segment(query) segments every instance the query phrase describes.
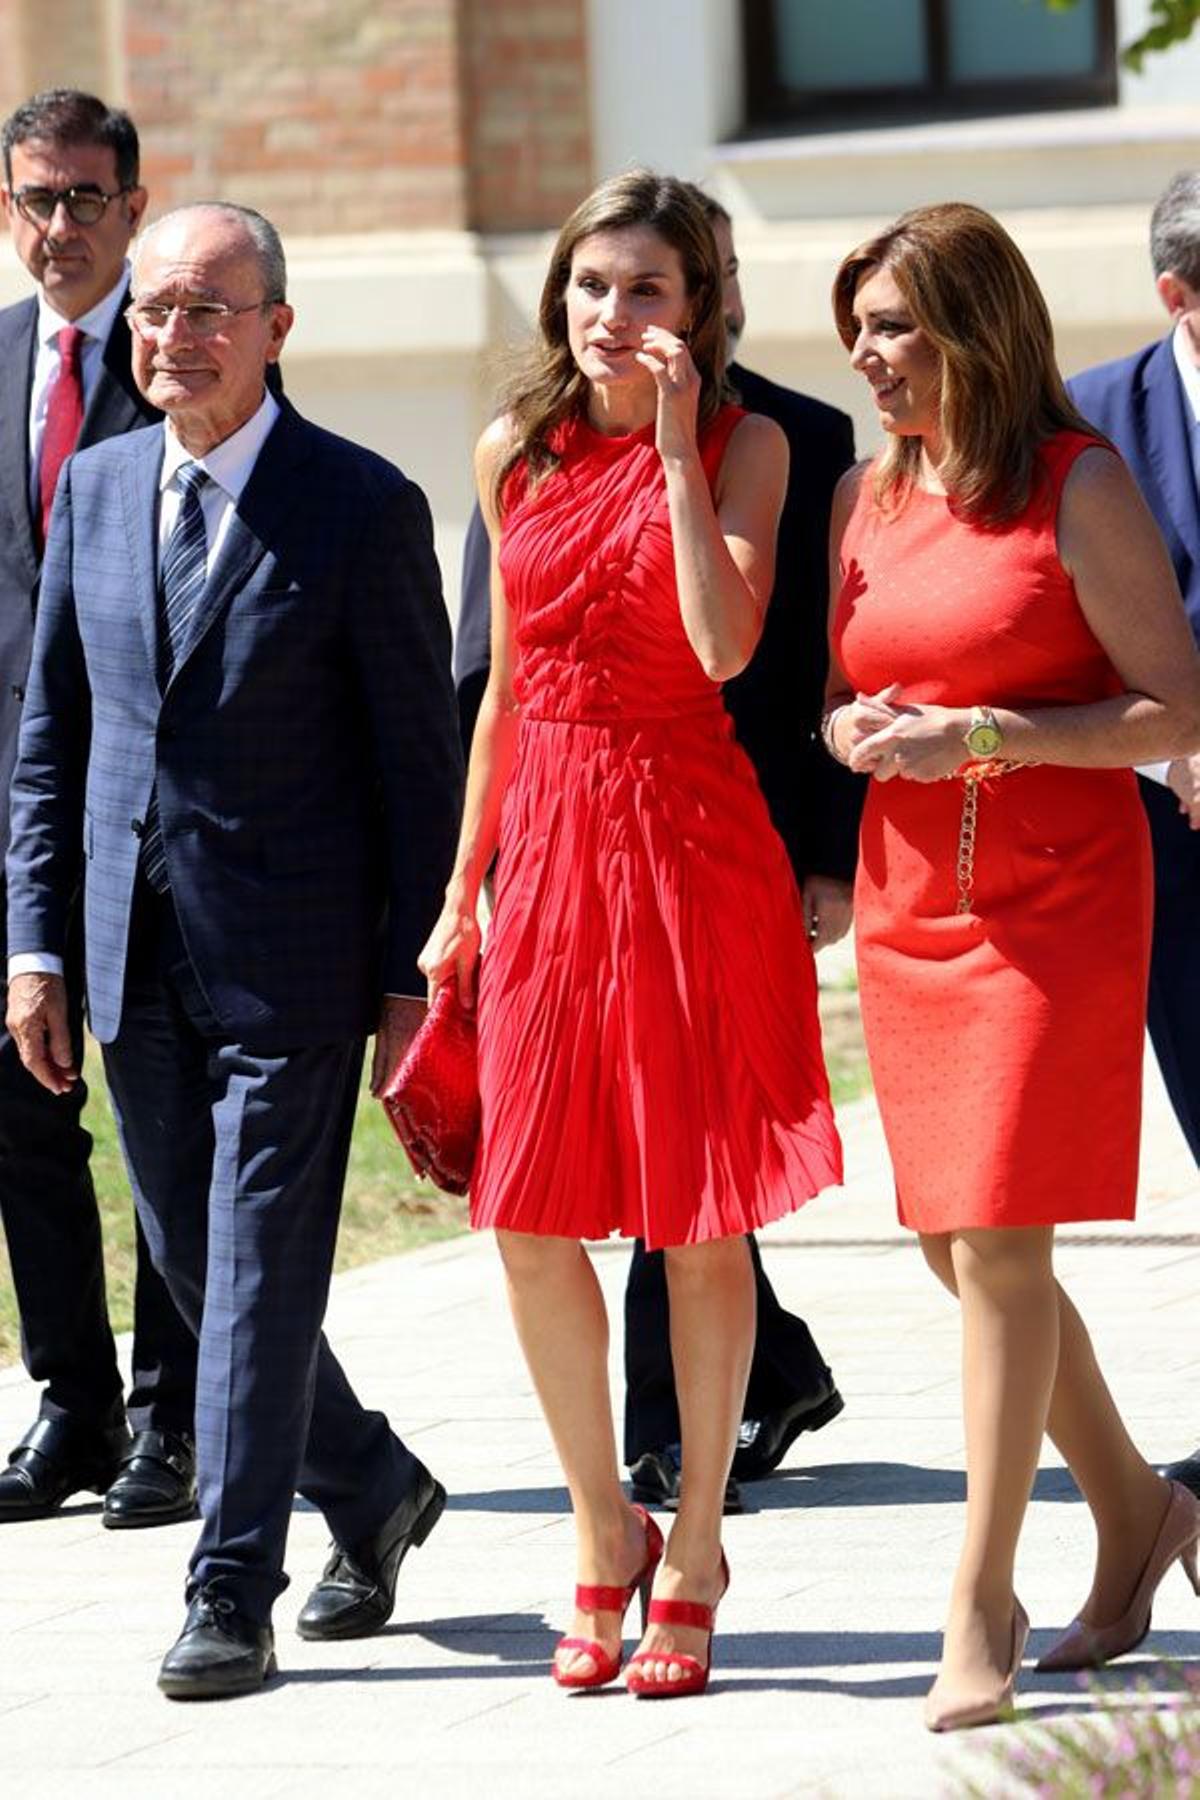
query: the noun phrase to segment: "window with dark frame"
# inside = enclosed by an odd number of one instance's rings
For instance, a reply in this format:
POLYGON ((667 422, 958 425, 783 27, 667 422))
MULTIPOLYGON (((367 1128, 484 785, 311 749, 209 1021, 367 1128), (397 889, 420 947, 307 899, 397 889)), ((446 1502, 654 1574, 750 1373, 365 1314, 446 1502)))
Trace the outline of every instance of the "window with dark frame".
POLYGON ((1115 0, 1084 0, 1064 11, 1051 10, 1043 0, 742 0, 746 55, 747 131, 833 127, 840 123, 886 123, 1112 104, 1117 96, 1115 0))

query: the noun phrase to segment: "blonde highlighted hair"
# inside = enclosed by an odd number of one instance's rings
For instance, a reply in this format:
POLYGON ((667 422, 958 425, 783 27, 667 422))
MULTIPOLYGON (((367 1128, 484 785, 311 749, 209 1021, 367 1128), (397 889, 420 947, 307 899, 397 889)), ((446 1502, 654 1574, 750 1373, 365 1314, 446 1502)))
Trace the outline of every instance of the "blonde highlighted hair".
POLYGON ((542 289, 536 339, 509 382, 502 404, 512 428, 509 446, 497 469, 493 494, 500 511, 511 471, 524 462, 529 484, 535 486, 557 467, 560 459, 551 442, 556 427, 586 407, 588 383, 576 364, 567 338, 566 295, 575 249, 593 234, 643 226, 654 231, 679 254, 690 304, 688 348, 701 379, 699 421, 706 425, 727 397, 725 332, 722 303, 722 271, 706 209, 692 184, 638 167, 605 181, 579 204, 561 228, 542 289))
MULTIPOLYGON (((848 350, 857 342, 856 293, 863 279, 881 268, 891 273, 915 322, 941 356, 940 416, 947 457, 938 470, 959 513, 982 524, 1002 525, 1025 510, 1038 478, 1038 447, 1056 432, 1067 429, 1099 437, 1072 405, 1055 361, 1052 326, 1045 301, 1025 258, 1002 226, 987 212, 962 202, 914 208, 849 254, 840 265, 833 286, 833 308, 839 335, 848 350)), ((921 452, 919 436, 890 435, 878 465, 874 489, 881 505, 897 506, 915 483, 921 452)))

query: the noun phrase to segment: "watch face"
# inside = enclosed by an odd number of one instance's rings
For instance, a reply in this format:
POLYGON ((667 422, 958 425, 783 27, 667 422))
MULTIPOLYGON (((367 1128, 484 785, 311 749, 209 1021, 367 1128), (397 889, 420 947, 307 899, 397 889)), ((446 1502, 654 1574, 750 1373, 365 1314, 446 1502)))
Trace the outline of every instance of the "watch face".
POLYGON ((994 756, 1001 746, 1003 741, 1001 733, 997 727, 978 721, 966 734, 966 744, 972 755, 978 758, 988 758, 994 756))

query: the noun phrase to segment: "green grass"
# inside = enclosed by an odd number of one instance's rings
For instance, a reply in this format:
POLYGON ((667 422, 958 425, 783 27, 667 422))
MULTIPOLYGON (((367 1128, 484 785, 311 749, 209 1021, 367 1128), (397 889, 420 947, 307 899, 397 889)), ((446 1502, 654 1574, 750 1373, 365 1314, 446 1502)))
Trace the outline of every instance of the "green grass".
MULTIPOLYGON (((356 1120, 335 1263, 339 1271, 457 1234, 467 1227, 466 1201, 445 1195, 414 1176, 381 1108, 367 1092, 365 1075, 356 1120)), ((134 1256, 133 1208, 98 1054, 90 1043, 84 1067, 90 1095, 84 1119, 94 1138, 92 1165, 103 1227, 110 1316, 117 1332, 131 1327, 134 1256)), ((19 1354, 19 1326, 6 1249, 0 1233, 0 1366, 13 1362, 19 1354)))

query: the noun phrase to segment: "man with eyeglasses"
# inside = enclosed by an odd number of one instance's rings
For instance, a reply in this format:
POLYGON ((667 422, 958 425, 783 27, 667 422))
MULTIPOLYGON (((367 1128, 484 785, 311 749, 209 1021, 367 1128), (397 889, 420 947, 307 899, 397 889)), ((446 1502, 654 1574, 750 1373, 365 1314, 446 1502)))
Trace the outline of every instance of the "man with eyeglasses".
MULTIPOLYGON (((17 253, 39 287, 35 297, 0 311, 0 853, 8 842, 10 781, 21 718, 46 533, 60 468, 74 449, 151 425, 162 416, 132 382, 130 333, 122 313, 128 297, 127 251, 148 202, 139 180, 138 137, 129 116, 78 90, 37 94, 11 114, 0 134, 5 169, 0 199, 17 253)), ((108 1319, 99 1217, 89 1164, 91 1140, 80 1121, 87 1094, 82 1079, 55 1096, 25 1071, 12 1038, 0 1024, 0 1200, 29 1374, 44 1385, 38 1418, 0 1472, 0 1521, 47 1516, 81 1488, 105 1492, 104 1523, 112 1528, 155 1525, 195 1514, 193 1429, 195 1346, 138 1234, 131 1386, 126 1403, 108 1319)), ((68 970, 70 1056, 78 1068, 82 1050, 82 962, 77 910, 62 948, 68 970)))
MULTIPOLYGON (((447 622, 425 496, 389 462, 311 424, 266 388, 292 323, 283 251, 273 226, 245 207, 209 203, 169 212, 141 237, 133 269, 133 375, 166 426, 88 449, 67 463, 56 500, 12 797, 8 944, 38 960, 58 952, 76 845, 84 841, 87 996, 136 1201, 154 1258, 200 1342, 196 1422, 201 1532, 190 1564, 185 1627, 160 1668, 159 1687, 175 1700, 247 1693, 275 1671, 271 1608, 285 1586, 284 1547, 296 1488, 326 1515, 334 1553, 297 1619, 303 1637, 335 1640, 376 1632, 393 1612, 399 1563, 437 1524, 446 1492, 376 1412, 365 1411, 321 1333, 366 1035, 375 1031, 373 1087, 389 1079, 425 1011, 416 964, 453 860, 462 779, 447 622)), ((9 978, 9 1023, 29 1070, 52 1089, 72 1081, 61 977, 31 972, 9 978)))

